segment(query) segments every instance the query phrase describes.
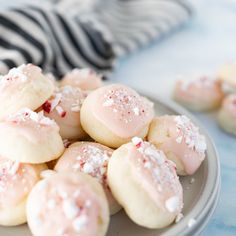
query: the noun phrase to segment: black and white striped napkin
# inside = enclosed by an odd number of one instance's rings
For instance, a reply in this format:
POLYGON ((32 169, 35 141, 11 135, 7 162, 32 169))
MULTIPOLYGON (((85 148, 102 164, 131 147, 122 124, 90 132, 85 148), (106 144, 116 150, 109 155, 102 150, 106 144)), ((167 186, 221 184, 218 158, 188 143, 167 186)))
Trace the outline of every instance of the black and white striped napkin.
POLYGON ((10 68, 25 63, 33 63, 40 66, 46 71, 61 76, 73 68, 90 67, 101 73, 105 73, 110 72, 114 64, 114 60, 121 56, 128 54, 149 43, 153 40, 162 37, 186 21, 192 15, 192 9, 189 3, 185 0, 53 0, 46 0, 35 3, 29 2, 5 9, 0 12, 0 73, 6 73, 10 68))

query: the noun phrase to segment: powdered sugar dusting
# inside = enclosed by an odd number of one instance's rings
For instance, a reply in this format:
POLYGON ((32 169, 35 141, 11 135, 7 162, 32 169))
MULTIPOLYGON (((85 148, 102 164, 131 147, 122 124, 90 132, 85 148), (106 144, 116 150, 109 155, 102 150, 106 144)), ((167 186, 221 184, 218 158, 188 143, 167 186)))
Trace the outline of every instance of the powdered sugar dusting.
POLYGON ((194 125, 190 120, 189 118, 183 115, 181 116, 176 116, 174 120, 175 120, 178 134, 178 136, 176 140, 176 142, 180 143, 180 140, 185 140, 184 141, 190 149, 194 150, 198 153, 200 154, 204 154, 207 148, 206 141, 205 137, 199 133, 199 128, 194 125))
POLYGON ((115 114, 117 118, 121 120, 127 124, 131 122, 132 122, 135 117, 149 117, 151 113, 152 115, 152 110, 153 104, 148 100, 142 97, 134 91, 131 89, 124 86, 113 86, 113 89, 112 87, 104 93, 102 102, 102 106, 105 108, 109 109, 115 114))

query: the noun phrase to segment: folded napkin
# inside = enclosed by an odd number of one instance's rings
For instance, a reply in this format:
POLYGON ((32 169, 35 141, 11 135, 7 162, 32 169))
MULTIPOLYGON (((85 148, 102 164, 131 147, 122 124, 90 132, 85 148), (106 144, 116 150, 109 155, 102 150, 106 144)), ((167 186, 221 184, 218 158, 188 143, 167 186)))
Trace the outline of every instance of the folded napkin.
POLYGON ((186 21, 192 15, 192 9, 190 4, 184 0, 56 0, 44 0, 37 3, 30 1, 3 9, 0 13, 0 73, 5 73, 11 68, 24 63, 33 63, 40 66, 47 72, 51 72, 59 77, 74 68, 90 67, 101 73, 107 73, 111 71, 117 58, 132 52, 149 43, 153 40, 162 37, 186 21))

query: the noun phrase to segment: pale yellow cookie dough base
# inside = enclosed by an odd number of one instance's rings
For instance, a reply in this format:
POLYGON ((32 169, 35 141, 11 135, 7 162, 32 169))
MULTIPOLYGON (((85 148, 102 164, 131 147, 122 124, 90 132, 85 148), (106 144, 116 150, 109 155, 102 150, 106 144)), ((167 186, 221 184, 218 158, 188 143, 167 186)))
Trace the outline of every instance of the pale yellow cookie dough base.
POLYGON ((231 86, 235 89, 236 89, 236 65, 234 64, 226 64, 222 66, 221 67, 218 72, 218 77, 221 81, 226 83, 231 86))
POLYGON ((64 149, 63 141, 58 132, 48 132, 47 135, 44 135, 44 138, 40 137, 40 133, 37 134, 40 141, 31 140, 25 136, 19 131, 13 127, 9 126, 5 126, 5 124, 0 124, 0 155, 8 157, 12 160, 21 162, 26 163, 33 163, 35 164, 48 162, 52 160, 56 159, 63 153, 64 149))
POLYGON ((214 110, 220 107, 223 97, 220 99, 209 101, 198 101, 200 100, 192 101, 184 101, 184 100, 180 98, 175 95, 173 95, 173 98, 176 102, 190 110, 194 111, 203 112, 214 110))
POLYGON ((125 138, 120 137, 110 130, 106 125, 101 122, 94 116, 93 111, 94 103, 94 99, 90 96, 85 99, 85 100, 82 106, 81 111, 81 122, 82 126, 86 133, 96 141, 109 147, 115 148, 119 147, 123 144, 127 143, 131 140, 133 136, 138 136, 136 137, 144 138, 147 134, 149 126, 149 124, 143 127, 140 132, 132 136, 125 138))
MULTIPOLYGON (((147 139, 148 139, 149 142, 153 144, 158 148, 160 148, 160 145, 166 140, 168 135, 167 130, 162 128, 162 126, 158 121, 158 119, 154 119, 151 124, 150 127, 147 139)), ((182 176, 187 175, 184 165, 182 162, 173 152, 169 151, 170 152, 165 153, 166 157, 170 160, 174 162, 176 164, 177 174, 182 176)))
POLYGON ((223 109, 221 109, 218 116, 218 121, 221 128, 228 133, 235 135, 236 135, 236 118, 231 116, 231 115, 227 113, 228 112, 223 109))
POLYGON ((166 211, 161 210, 153 201, 149 196, 148 193, 143 190, 140 181, 132 176, 132 167, 124 160, 127 155, 127 150, 125 147, 121 147, 114 152, 108 166, 108 182, 113 194, 117 200, 123 207, 128 216, 136 223, 141 226, 154 229, 159 228, 165 227, 172 223, 177 216, 166 211))

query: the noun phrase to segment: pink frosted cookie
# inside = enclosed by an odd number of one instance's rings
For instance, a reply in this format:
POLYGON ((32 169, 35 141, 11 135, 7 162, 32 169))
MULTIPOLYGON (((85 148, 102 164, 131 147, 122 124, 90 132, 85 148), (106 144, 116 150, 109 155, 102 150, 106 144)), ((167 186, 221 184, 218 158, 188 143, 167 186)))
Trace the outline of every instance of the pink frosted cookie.
POLYGON ((4 121, 0 122, 0 155, 8 157, 15 161, 27 163, 43 163, 57 158, 63 153, 64 149, 63 141, 59 134, 59 128, 56 123, 52 120, 44 116, 42 112, 38 113, 34 112, 27 108, 25 108, 16 113, 9 116, 4 121))
POLYGON ((55 166, 55 170, 59 172, 61 171, 78 172, 83 172, 90 175, 98 180, 102 185, 107 197, 109 205, 110 213, 112 215, 118 212, 121 208, 112 195, 109 187, 107 183, 107 166, 110 158, 113 152, 113 150, 107 147, 97 143, 89 142, 78 142, 71 145, 64 153, 60 158, 55 166))
POLYGON ((27 197, 33 187, 40 178, 40 172, 45 169, 46 169, 46 165, 42 164, 38 165, 26 164, 15 162, 8 159, 0 156, 0 225, 9 226, 17 225, 22 224, 26 222, 26 212, 25 210, 27 197))
POLYGON ((33 110, 35 110, 43 104, 51 95, 53 91, 53 86, 51 82, 42 74, 40 68, 31 64, 26 64, 28 65, 23 65, 17 68, 11 69, 7 75, 1 76, 0 81, 0 121, 6 116, 17 111, 22 108, 27 107, 33 110))
POLYGON ((199 133, 199 128, 192 123, 188 117, 184 116, 172 116, 164 115, 166 116, 157 117, 152 121, 149 132, 148 137, 148 141, 154 144, 157 148, 161 150, 166 154, 167 158, 173 161, 176 165, 177 169, 177 173, 180 175, 192 175, 198 169, 205 157, 207 147, 205 137, 199 133))
POLYGON ((92 69, 85 68, 83 69, 75 69, 65 75, 62 79, 60 85, 61 83, 61 86, 69 85, 73 87, 77 87, 83 90, 94 90, 102 86, 103 85, 102 83, 101 76, 100 76, 93 71, 92 69))
POLYGON ((224 99, 223 104, 219 113, 219 114, 218 118, 220 126, 227 132, 236 135, 236 94, 230 94, 224 99))
POLYGON ((236 89, 236 63, 228 63, 230 64, 226 64, 222 66, 221 66, 218 72, 218 77, 221 81, 226 83, 227 84, 231 86, 235 89, 236 89))
POLYGON ((78 88, 74 88, 70 86, 66 86, 59 89, 59 91, 55 92, 53 96, 43 104, 44 115, 52 119, 54 119, 60 128, 60 134, 63 139, 84 139, 87 135, 82 128, 80 122, 80 112, 81 106, 87 94, 78 88))
POLYGON ((118 147, 121 145, 130 141, 132 137, 137 136, 144 138, 147 134, 150 123, 154 115, 153 103, 149 101, 130 88, 123 85, 114 84, 112 85, 104 86, 90 93, 83 103, 81 110, 81 123, 85 131, 95 140, 110 147, 118 147))
POLYGON ((124 208, 128 216, 137 224, 149 228, 161 228, 167 226, 172 223, 181 212, 183 205, 183 191, 173 163, 166 158, 163 152, 159 150, 153 145, 147 142, 143 142, 141 138, 134 137, 130 143, 122 145, 121 147, 114 151, 108 165, 108 182, 113 194, 117 200, 124 208))
POLYGON ((207 77, 201 77, 197 79, 192 81, 186 81, 180 80, 176 83, 174 91, 173 98, 179 103, 191 110, 198 111, 206 111, 214 109, 220 106, 223 98, 224 96, 224 91, 223 93, 221 82, 216 80, 213 80, 207 77))
POLYGON ((109 221, 109 211, 107 201, 103 190, 100 184, 95 179, 88 175, 81 173, 55 173, 38 182, 29 195, 27 203, 27 218, 29 227, 34 236, 50 236, 54 235, 57 236, 61 235, 72 236, 104 236, 107 230, 109 221))
POLYGON ((54 87, 54 91, 57 91, 59 87, 59 82, 56 78, 52 73, 48 73, 44 75, 46 76, 45 77, 51 81, 54 87))

